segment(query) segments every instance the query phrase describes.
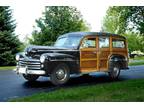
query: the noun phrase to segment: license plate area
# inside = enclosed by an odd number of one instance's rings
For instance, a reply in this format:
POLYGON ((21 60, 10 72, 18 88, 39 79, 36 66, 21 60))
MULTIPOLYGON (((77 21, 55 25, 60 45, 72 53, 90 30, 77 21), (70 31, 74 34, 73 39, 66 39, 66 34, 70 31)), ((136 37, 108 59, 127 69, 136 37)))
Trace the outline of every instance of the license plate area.
POLYGON ((18 72, 21 73, 26 73, 27 69, 26 67, 19 67, 18 72))

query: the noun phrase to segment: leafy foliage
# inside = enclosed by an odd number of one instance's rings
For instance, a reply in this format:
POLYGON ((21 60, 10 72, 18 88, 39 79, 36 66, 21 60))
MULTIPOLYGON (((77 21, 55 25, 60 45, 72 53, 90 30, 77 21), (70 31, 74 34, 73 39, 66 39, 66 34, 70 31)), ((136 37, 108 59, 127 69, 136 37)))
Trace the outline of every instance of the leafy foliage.
POLYGON ((109 7, 109 10, 108 8, 107 13, 104 19, 103 28, 102 26, 103 31, 111 32, 121 34, 125 33, 126 31, 130 31, 137 32, 141 34, 144 34, 144 6, 112 6, 114 7, 109 7))
POLYGON ((144 6, 131 6, 133 7, 129 7, 129 11, 131 12, 130 16, 128 17, 130 22, 134 23, 132 24, 134 25, 130 28, 133 29, 138 30, 140 34, 144 35, 144 6))
POLYGON ((19 47, 20 43, 17 37, 14 33, 14 32, 16 25, 14 22, 16 21, 12 19, 12 13, 11 8, 10 10, 8 6, 3 6, 5 7, 0 7, 0 63, 1 67, 3 65, 14 65, 15 63, 15 54, 19 51, 19 47))
POLYGON ((127 27, 127 22, 126 18, 127 19, 129 15, 129 11, 124 11, 127 10, 128 7, 120 6, 121 7, 117 7, 113 6, 115 7, 109 7, 109 10, 108 8, 107 13, 105 17, 104 17, 102 29, 104 30, 102 31, 110 32, 114 33, 121 34, 125 32, 127 27))
POLYGON ((45 12, 43 12, 43 16, 37 20, 36 19, 37 27, 33 32, 32 35, 32 39, 30 39, 30 43, 32 44, 41 45, 49 45, 50 43, 55 41, 59 35, 61 35, 65 33, 77 31, 85 31, 89 30, 89 28, 88 26, 82 18, 82 16, 78 10, 74 7, 64 6, 51 6, 49 7, 45 7, 45 12))
POLYGON ((144 44, 144 37, 140 35, 135 33, 129 33, 131 32, 125 34, 125 35, 127 38, 128 42, 129 52, 136 51, 140 50, 140 51, 144 52, 144 46, 143 48, 144 44))
POLYGON ((112 6, 114 7, 109 7, 109 9, 108 9, 105 17, 104 18, 102 27, 102 31, 108 32, 115 33, 127 36, 129 44, 129 48, 130 52, 135 50, 139 50, 144 51, 144 48, 141 47, 144 46, 144 6, 112 6))

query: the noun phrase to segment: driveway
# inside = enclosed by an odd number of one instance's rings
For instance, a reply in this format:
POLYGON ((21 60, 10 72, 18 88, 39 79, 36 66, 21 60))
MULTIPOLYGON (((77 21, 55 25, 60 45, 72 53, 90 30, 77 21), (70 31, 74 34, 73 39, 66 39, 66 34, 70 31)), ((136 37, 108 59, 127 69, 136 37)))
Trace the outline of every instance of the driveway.
MULTIPOLYGON (((45 77, 40 77, 38 80, 38 81, 32 83, 25 81, 23 77, 21 75, 17 75, 14 71, 10 70, 0 70, 0 92, 0 101, 6 101, 13 98, 21 97, 30 95, 35 93, 42 92, 49 92, 55 90, 60 89, 60 87, 57 87, 51 84, 49 80, 49 78, 45 77)), ((87 76, 79 76, 81 77, 76 76, 72 76, 72 77, 67 84, 63 86, 63 88, 70 87, 83 86, 88 85, 92 85, 96 84, 105 83, 111 82, 111 81, 106 73, 100 73, 96 72, 98 73, 93 73, 86 77, 87 76)), ((131 66, 129 70, 126 70, 122 71, 120 77, 118 81, 123 81, 131 79, 139 79, 144 78, 144 66, 131 66)))

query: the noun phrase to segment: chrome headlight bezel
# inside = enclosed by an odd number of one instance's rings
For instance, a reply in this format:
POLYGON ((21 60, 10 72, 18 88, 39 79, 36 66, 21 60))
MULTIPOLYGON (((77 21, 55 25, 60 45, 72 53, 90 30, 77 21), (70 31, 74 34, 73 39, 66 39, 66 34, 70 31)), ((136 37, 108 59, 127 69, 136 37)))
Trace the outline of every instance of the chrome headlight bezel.
POLYGON ((20 59, 20 55, 18 54, 17 53, 15 59, 16 57, 16 61, 19 61, 20 59))
POLYGON ((41 55, 40 58, 40 62, 43 63, 45 62, 46 57, 43 55, 41 55))

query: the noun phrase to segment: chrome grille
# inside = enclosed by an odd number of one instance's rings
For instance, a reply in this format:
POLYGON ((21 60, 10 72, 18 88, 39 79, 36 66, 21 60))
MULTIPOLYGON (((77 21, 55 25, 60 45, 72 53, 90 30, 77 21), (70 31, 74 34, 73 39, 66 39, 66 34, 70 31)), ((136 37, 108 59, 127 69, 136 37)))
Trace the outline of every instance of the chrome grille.
POLYGON ((30 70, 40 70, 41 68, 41 64, 39 60, 35 59, 28 59, 30 60, 21 59, 18 63, 18 65, 22 67, 26 67, 30 70))

